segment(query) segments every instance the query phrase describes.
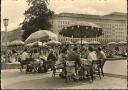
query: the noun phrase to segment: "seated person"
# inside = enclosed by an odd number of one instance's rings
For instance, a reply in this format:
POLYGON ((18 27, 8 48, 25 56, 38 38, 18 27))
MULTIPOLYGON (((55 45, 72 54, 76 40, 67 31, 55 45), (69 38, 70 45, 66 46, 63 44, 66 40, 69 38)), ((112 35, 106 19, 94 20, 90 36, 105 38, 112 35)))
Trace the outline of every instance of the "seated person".
POLYGON ((69 51, 69 52, 67 56, 67 66, 66 64, 67 68, 66 66, 67 76, 73 76, 74 79, 75 77, 74 76, 76 75, 75 68, 75 63, 78 65, 80 65, 80 55, 78 53, 78 49, 79 48, 75 47, 74 46, 73 51, 69 51))
POLYGON ((96 53, 92 47, 89 47, 87 53, 87 59, 84 64, 87 65, 91 65, 91 64, 93 60, 97 60, 97 58, 96 53))
MULTIPOLYGON (((93 47, 90 46, 88 49, 88 53, 87 60, 84 61, 84 63, 82 63, 82 67, 86 70, 89 75, 90 72, 90 68, 91 70, 90 65, 92 65, 92 61, 95 60, 97 60, 96 52, 94 51, 93 47)), ((94 65, 93 68, 95 69, 97 66, 98 65, 94 65)))
POLYGON ((65 62, 67 58, 67 54, 66 56, 67 52, 67 50, 66 49, 62 49, 61 53, 60 54, 56 63, 57 66, 60 67, 58 66, 63 67, 63 65, 65 62))

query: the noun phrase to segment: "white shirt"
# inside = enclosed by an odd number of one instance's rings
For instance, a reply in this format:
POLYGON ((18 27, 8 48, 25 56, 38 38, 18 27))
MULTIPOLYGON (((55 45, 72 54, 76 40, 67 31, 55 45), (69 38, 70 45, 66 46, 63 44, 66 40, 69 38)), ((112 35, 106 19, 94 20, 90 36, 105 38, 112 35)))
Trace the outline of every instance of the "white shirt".
POLYGON ((24 52, 23 51, 21 58, 21 60, 26 60, 26 58, 30 58, 29 57, 28 53, 24 52))
POLYGON ((97 57, 95 52, 90 52, 88 55, 88 60, 92 60, 90 61, 94 60, 97 60, 97 57))

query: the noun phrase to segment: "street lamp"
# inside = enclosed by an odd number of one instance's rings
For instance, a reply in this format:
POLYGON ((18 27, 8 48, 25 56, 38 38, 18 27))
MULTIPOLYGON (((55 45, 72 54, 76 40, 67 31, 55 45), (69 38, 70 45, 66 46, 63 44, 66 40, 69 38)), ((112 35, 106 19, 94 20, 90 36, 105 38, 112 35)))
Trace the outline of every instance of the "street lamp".
POLYGON ((4 20, 3 18, 3 23, 5 27, 5 37, 6 49, 5 53, 6 63, 8 61, 7 58, 7 28, 9 19, 5 18, 4 20))

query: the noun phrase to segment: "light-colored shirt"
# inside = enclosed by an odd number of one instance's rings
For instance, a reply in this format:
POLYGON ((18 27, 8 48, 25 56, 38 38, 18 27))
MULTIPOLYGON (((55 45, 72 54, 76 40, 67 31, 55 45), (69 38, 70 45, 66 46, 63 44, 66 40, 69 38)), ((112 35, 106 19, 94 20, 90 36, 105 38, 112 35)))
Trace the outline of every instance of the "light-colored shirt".
POLYGON ((88 60, 92 61, 93 60, 97 60, 97 57, 95 52, 90 52, 88 55, 88 60))
POLYGON ((25 59, 29 58, 29 56, 27 52, 23 52, 21 58, 21 60, 27 60, 25 59))

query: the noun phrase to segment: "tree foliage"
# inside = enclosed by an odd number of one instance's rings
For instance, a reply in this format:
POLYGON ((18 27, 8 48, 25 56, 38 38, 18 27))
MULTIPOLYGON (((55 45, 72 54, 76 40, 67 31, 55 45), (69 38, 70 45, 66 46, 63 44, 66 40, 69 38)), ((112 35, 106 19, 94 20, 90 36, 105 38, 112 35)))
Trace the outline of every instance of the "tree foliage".
POLYGON ((93 38, 98 37, 104 34, 103 33, 103 32, 101 28, 99 28, 88 26, 79 26, 79 27, 76 25, 72 26, 66 28, 64 28, 58 33, 61 35, 68 37, 72 37, 73 36, 75 38, 85 38, 83 37, 89 38, 93 38))
POLYGON ((49 20, 54 13, 53 11, 52 11, 48 8, 49 0, 27 0, 27 2, 29 6, 29 8, 25 11, 24 16, 25 14, 25 19, 22 24, 22 30, 24 30, 23 34, 22 36, 24 40, 32 33, 37 31, 41 29, 41 30, 45 29, 45 30, 47 29, 48 31, 51 27, 51 25, 49 21, 49 20))

